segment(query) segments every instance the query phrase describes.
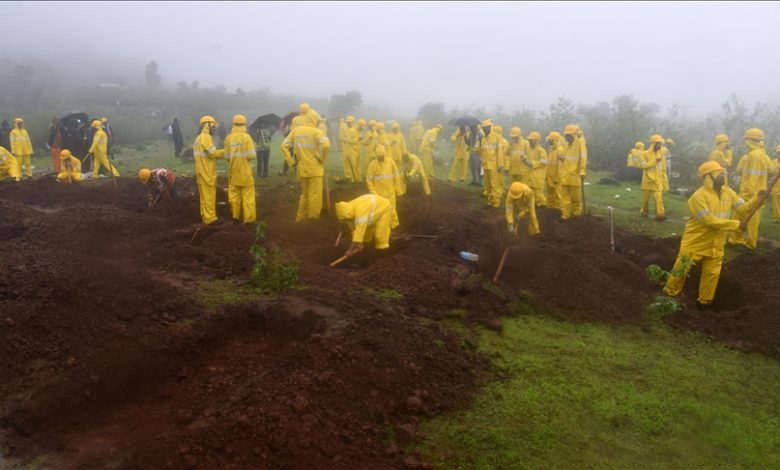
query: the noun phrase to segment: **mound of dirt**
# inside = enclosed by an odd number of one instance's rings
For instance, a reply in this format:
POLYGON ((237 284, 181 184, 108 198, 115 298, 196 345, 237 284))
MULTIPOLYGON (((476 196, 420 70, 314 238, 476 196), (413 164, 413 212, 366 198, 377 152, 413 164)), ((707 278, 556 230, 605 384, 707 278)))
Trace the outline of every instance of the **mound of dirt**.
MULTIPOLYGON (((416 438, 417 421, 466 403, 489 374, 489 363, 438 321, 456 319, 497 329, 511 302, 524 302, 562 319, 622 325, 643 323, 643 308, 660 290, 648 281, 644 269, 650 264, 671 267, 680 239, 657 240, 616 229, 617 252, 609 250, 609 227, 598 217, 582 217, 561 224, 554 210, 540 209, 541 236, 513 240, 499 285, 488 283, 508 242, 502 211, 477 209, 475 195, 434 181, 432 199, 413 192, 398 201, 400 225, 388 250, 367 249, 335 269, 327 266, 350 245, 347 235, 334 247, 340 225, 331 216, 296 224, 297 190, 292 181, 264 188, 258 196, 259 218, 268 225, 264 246, 277 248, 298 265, 303 288, 278 297, 235 291, 248 283, 255 228, 241 225, 199 227, 197 186, 184 178, 176 200, 147 209, 143 187, 132 178, 105 179, 70 187, 45 179, 0 187, 0 305, 0 387, 0 431, 3 457, 19 463, 44 455, 50 468, 403 468, 405 457, 398 446, 416 438), (479 263, 468 263, 457 256, 463 250, 479 253, 479 263)), ((776 319, 778 270, 772 268, 780 256, 775 252, 768 260, 747 253, 725 266, 714 315, 688 309, 668 320, 677 326, 703 331, 736 348, 780 356, 776 319)), ((332 201, 348 200, 366 192, 356 185, 339 185, 331 189, 332 201)), ((690 279, 684 296, 695 299, 696 282, 690 279)), ((219 217, 229 218, 227 204, 219 204, 219 217)))

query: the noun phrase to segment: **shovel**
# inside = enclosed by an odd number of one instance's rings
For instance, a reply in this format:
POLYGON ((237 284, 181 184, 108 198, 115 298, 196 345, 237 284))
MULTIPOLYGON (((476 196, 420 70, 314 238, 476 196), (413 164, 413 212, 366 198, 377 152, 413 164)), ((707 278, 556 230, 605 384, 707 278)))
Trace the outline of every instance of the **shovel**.
MULTIPOLYGON (((499 264, 493 278, 492 282, 496 284, 498 280, 505 264, 506 259, 509 251, 510 245, 507 244, 504 250, 500 259, 499 264)), ((519 220, 516 220, 514 224, 514 231, 516 235, 518 228, 518 224, 519 220)))

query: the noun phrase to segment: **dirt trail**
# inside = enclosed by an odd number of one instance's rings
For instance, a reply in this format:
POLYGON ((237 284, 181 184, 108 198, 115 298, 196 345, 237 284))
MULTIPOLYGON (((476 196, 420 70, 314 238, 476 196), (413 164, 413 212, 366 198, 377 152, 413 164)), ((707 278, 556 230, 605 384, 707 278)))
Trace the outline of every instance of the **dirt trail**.
MULTIPOLYGON (((161 204, 147 211, 142 187, 132 179, 120 178, 118 192, 109 180, 68 187, 47 179, 0 186, 0 368, 0 421, 1 463, 45 456, 43 468, 403 468, 407 457, 397 447, 415 438, 418 420, 464 405, 489 374, 488 362, 439 321, 456 319, 497 329, 511 302, 524 302, 562 319, 621 325, 643 323, 643 308, 658 291, 643 273, 647 264, 671 265, 679 240, 655 240, 617 230, 618 253, 609 251, 608 228, 601 219, 583 217, 561 225, 554 211, 540 209, 542 236, 515 243, 498 287, 488 283, 507 240, 500 212, 479 210, 470 193, 436 183, 433 205, 414 195, 399 201, 400 234, 433 235, 435 239, 396 240, 385 254, 367 250, 335 270, 326 265, 344 252, 350 240, 333 247, 339 225, 332 219, 295 224, 296 187, 291 183, 271 187, 257 198, 262 220, 268 224, 266 245, 278 247, 299 264, 303 288, 284 296, 255 296, 215 308, 203 291, 220 279, 240 286, 248 281, 253 228, 229 225, 202 229, 190 244, 198 219, 197 196, 183 191, 171 205, 174 217, 161 204), (461 249, 479 253, 480 264, 470 264, 457 258, 461 249)), ((780 357, 777 288, 779 251, 767 259, 744 254, 725 267, 715 313, 706 315, 690 309, 670 319, 675 326, 703 331, 735 348, 780 357)), ((350 199, 363 191, 345 185, 332 188, 333 201, 350 199)), ((690 298, 697 284, 690 281, 685 295, 690 298)), ((228 219, 227 206, 220 204, 217 212, 228 219)), ((227 300, 236 293, 220 292, 227 300)))

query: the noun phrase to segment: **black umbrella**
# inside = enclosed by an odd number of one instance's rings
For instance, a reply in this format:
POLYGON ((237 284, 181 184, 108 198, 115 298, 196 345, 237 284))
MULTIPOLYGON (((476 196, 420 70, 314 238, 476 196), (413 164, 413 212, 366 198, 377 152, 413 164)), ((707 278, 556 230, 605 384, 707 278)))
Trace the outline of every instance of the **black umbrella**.
POLYGON ((250 129, 253 132, 260 129, 267 128, 279 128, 283 119, 273 113, 271 113, 259 117, 251 124, 250 129))
POLYGON ((478 126, 481 122, 480 120, 472 116, 465 116, 455 119, 449 121, 448 124, 459 127, 462 126, 478 126))

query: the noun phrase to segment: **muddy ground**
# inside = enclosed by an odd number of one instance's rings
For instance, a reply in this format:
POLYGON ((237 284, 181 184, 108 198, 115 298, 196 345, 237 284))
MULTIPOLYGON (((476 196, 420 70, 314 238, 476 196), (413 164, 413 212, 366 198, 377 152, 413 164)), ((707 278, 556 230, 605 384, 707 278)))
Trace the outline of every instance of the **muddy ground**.
MULTIPOLYGON (((132 179, 119 178, 117 190, 109 179, 69 187, 47 179, 0 185, 0 444, 0 467, 37 459, 42 468, 408 468, 427 466, 402 450, 403 445, 421 437, 416 430, 419 420, 465 405, 491 374, 488 360, 446 325, 454 322, 500 329, 500 319, 522 304, 560 319, 618 325, 643 325, 645 307, 659 291, 644 274, 649 263, 670 268, 680 240, 658 240, 617 230, 617 252, 610 251, 608 226, 600 218, 584 217, 560 224, 554 211, 540 209, 541 236, 513 243, 498 287, 489 283, 507 241, 501 211, 483 210, 473 194, 437 183, 430 204, 414 193, 399 202, 400 234, 432 235, 439 238, 397 239, 385 254, 367 250, 335 270, 326 265, 346 250, 348 239, 333 247, 339 226, 327 214, 319 221, 297 224, 293 221, 297 190, 291 180, 258 194, 259 217, 269 225, 264 245, 282 250, 300 266, 301 287, 284 295, 247 295, 253 227, 226 225, 198 230, 197 195, 181 189, 177 200, 146 209, 143 188, 132 179), (480 263, 472 264, 457 258, 462 249, 480 254, 480 263)), ((698 277, 694 273, 685 290, 686 309, 666 320, 676 327, 700 331, 734 348, 780 358, 778 250, 767 256, 743 254, 725 266, 714 313, 692 309, 698 277)), ((332 186, 333 201, 349 199, 363 192, 358 187, 332 186)), ((180 180, 180 185, 196 193, 195 182, 180 180)), ((220 216, 228 218, 227 205, 218 205, 220 216)))

